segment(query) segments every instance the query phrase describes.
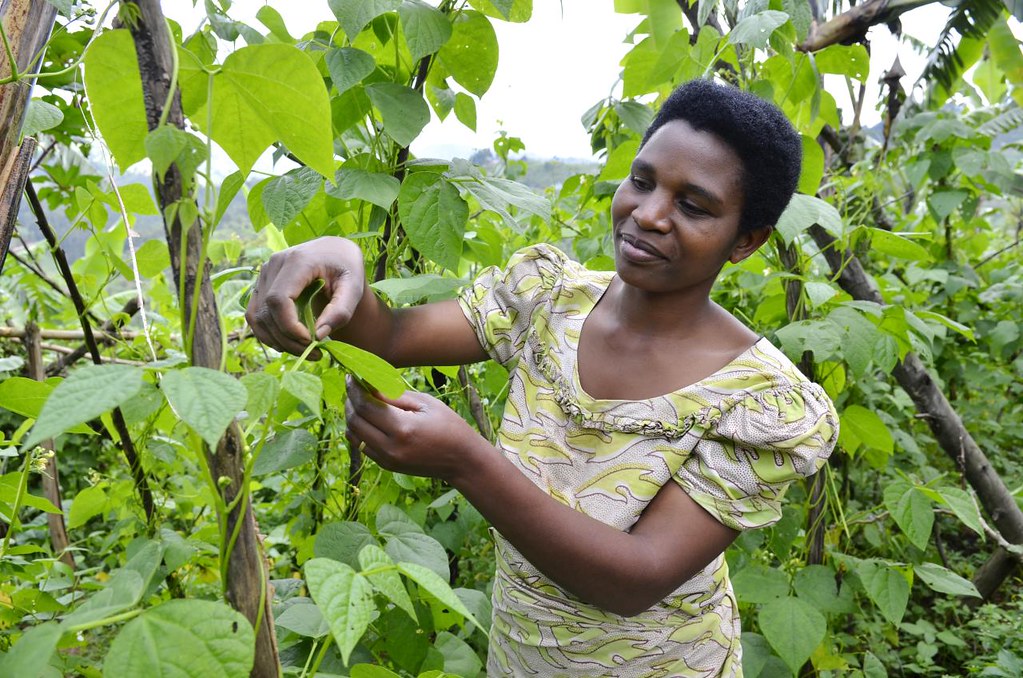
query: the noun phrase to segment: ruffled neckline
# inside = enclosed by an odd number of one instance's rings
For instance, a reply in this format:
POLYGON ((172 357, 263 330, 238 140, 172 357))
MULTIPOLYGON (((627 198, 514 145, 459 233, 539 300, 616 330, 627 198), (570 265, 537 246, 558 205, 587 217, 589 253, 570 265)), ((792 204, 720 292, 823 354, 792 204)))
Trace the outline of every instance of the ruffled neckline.
MULTIPOLYGON (((777 350, 764 336, 713 373, 693 383, 668 393, 641 400, 595 399, 582 388, 578 370, 578 355, 566 345, 568 340, 562 338, 556 349, 544 341, 535 325, 528 330, 526 342, 536 367, 553 389, 552 397, 567 416, 579 426, 606 432, 620 432, 662 437, 674 441, 691 432, 700 434, 715 424, 723 413, 736 404, 751 398, 762 403, 765 398, 784 396, 796 385, 779 370, 775 370, 763 357, 776 357, 777 350), (552 350, 557 350, 557 360, 551 356, 552 350)), ((576 264, 579 269, 563 276, 550 298, 548 312, 559 315, 562 323, 569 323, 576 336, 580 336, 584 322, 606 291, 612 277, 604 273, 589 271, 576 264), (557 305, 565 286, 588 287, 587 304, 581 305, 577 295, 572 295, 571 313, 557 305)), ((571 262, 565 261, 565 268, 574 268, 571 262)))

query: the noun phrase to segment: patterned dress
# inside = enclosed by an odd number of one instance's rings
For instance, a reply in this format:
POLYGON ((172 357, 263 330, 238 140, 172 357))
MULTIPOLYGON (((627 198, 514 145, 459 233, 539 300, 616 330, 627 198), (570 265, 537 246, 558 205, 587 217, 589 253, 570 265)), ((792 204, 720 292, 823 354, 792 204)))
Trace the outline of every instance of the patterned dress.
MULTIPOLYGON (((709 377, 668 395, 639 401, 593 399, 580 386, 576 358, 582 325, 612 280, 613 273, 589 271, 550 245, 538 245, 516 252, 505 270, 487 268, 461 296, 458 302, 490 356, 511 369, 511 384, 497 445, 522 472, 557 501, 626 532, 665 483, 674 481, 714 517, 737 531, 777 522, 784 490, 792 480, 813 474, 824 464, 836 442, 839 427, 833 405, 820 387, 809 381, 765 338, 709 377)), ((497 533, 497 570, 493 596, 494 614, 487 669, 489 676, 612 676, 616 678, 667 676, 741 676, 740 622, 723 554, 651 609, 632 617, 622 617, 581 601, 538 571, 507 541, 497 533)))

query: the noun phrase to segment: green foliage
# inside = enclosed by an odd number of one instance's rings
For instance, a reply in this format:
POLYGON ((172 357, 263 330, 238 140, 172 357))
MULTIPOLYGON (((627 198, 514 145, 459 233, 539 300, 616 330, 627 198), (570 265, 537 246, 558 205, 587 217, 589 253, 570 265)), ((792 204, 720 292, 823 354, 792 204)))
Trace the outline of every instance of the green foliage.
MULTIPOLYGON (((256 269, 271 252, 324 235, 345 235, 361 245, 374 289, 397 306, 449 298, 475 274, 531 242, 554 242, 591 269, 613 269, 608 208, 660 99, 683 80, 716 75, 781 106, 803 137, 805 162, 799 192, 777 224, 777 237, 750 259, 723 271, 714 299, 799 361, 806 353, 841 414, 840 448, 823 474, 821 494, 794 485, 778 524, 740 536, 727 554, 742 620, 745 676, 1020 675, 1022 599, 1008 586, 982 605, 972 578, 991 552, 990 514, 890 373, 910 351, 918 355, 1022 506, 1023 466, 1011 452, 1023 439, 1023 269, 1019 257, 1019 102, 1023 101, 1023 55, 1000 3, 960 3, 934 51, 931 111, 906 102, 886 144, 843 125, 836 97, 822 86, 822 73, 859 88, 875 65, 865 44, 834 45, 811 55, 794 50, 811 26, 806 2, 692 2, 699 25, 687 25, 677 2, 617 0, 619 12, 638 14, 617 90, 582 116, 601 166, 567 166, 525 158, 520 139, 504 134, 471 159, 419 160, 408 149, 433 114, 474 128, 478 101, 490 89, 500 61, 494 21, 527 21, 533 9, 529 0, 327 2, 318 27, 301 37, 268 5, 252 27, 230 17, 230 4, 208 1, 205 22, 189 36, 172 22, 186 130, 147 123, 134 44, 128 29, 94 31, 96 17, 86 14, 54 31, 24 133, 50 139, 67 152, 45 158, 32 182, 74 259, 72 270, 93 321, 127 321, 127 332, 102 345, 107 364, 73 368, 40 383, 22 376, 21 345, 0 338, 0 516, 8 528, 0 544, 0 675, 155 675, 171 665, 187 676, 246 675, 253 661, 253 626, 223 602, 225 554, 235 547, 223 491, 230 478, 214 478, 203 453, 234 425, 244 438, 242 501, 261 526, 272 588, 267 589, 285 675, 479 676, 485 661, 494 555, 486 524, 473 507, 438 481, 389 473, 352 453, 344 438, 345 371, 392 399, 410 388, 435 394, 470 419, 470 397, 479 395, 493 424, 502 412, 508 373, 498 364, 398 371, 372 354, 332 340, 318 344, 329 359, 314 362, 263 350, 245 329, 244 308, 256 269), (73 156, 91 157, 93 124, 123 174, 147 157, 157 175, 180 171, 186 196, 166 210, 203 226, 202 264, 209 267, 224 333, 221 371, 190 366, 186 357, 195 329, 184 324, 174 276, 157 209, 143 178, 115 188, 73 156), (845 268, 861 265, 871 274, 884 304, 852 299, 824 259, 814 225, 835 239, 845 268), (111 413, 118 407, 155 496, 155 515, 147 519, 111 413), (67 565, 46 538, 47 517, 64 514, 77 568, 67 565), (60 467, 62 507, 41 494, 50 438, 60 467), (120 311, 139 290, 145 302, 145 323, 120 311), (212 173, 215 143, 234 164, 225 178, 212 173), (831 130, 843 144, 837 154, 819 144, 831 130), (955 111, 939 109, 962 84, 955 111)), ((80 322, 41 246, 5 263, 0 298, 9 324, 75 330, 80 322)))

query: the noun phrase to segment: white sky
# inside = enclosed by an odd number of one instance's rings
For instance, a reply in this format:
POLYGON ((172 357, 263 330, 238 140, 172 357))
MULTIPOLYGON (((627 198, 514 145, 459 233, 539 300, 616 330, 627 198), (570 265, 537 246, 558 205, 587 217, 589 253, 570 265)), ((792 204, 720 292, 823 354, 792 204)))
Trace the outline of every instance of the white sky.
MULTIPOLYGON (((477 130, 475 134, 457 122, 453 112, 443 124, 434 120, 412 145, 416 155, 438 157, 467 156, 477 148, 489 148, 501 129, 523 140, 528 156, 590 158, 589 139, 579 120, 585 111, 612 91, 620 71, 620 60, 632 46, 623 42, 629 32, 639 23, 640 15, 615 14, 612 0, 534 0, 533 18, 523 25, 493 20, 500 51, 498 71, 492 87, 477 104, 477 130)), ((864 125, 875 124, 879 118, 872 105, 877 99, 878 80, 895 58, 895 41, 885 26, 871 28, 872 54, 864 125)), ((300 35, 314 28, 319 21, 334 19, 324 1, 271 0, 267 3, 282 13, 292 35, 300 35)), ((904 30, 927 44, 933 44, 950 10, 938 3, 915 9, 902 16, 904 30)), ((182 23, 186 33, 196 26, 203 8, 193 9, 191 0, 175 0, 165 3, 165 12, 182 23)), ((908 88, 917 79, 925 59, 904 45, 897 51, 908 76, 902 83, 908 88)), ((236 0, 229 12, 232 17, 262 28, 255 19, 255 12, 265 3, 257 0, 236 0)), ((827 83, 842 108, 848 99, 844 82, 838 78, 827 83)))

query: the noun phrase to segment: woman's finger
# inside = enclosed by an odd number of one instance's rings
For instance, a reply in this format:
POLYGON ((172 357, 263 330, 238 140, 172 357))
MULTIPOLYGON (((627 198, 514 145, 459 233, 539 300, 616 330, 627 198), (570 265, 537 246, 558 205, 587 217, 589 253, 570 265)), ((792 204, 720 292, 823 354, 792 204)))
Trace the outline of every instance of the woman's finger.
POLYGON ((350 445, 357 449, 386 468, 388 468, 384 454, 389 447, 389 440, 387 435, 368 422, 353 409, 346 408, 347 430, 346 436, 350 445))
POLYGON ((347 271, 342 272, 337 278, 330 280, 328 284, 331 296, 329 301, 320 312, 316 320, 316 339, 322 339, 328 337, 333 330, 346 326, 351 319, 363 295, 365 282, 361 276, 354 275, 347 271))

